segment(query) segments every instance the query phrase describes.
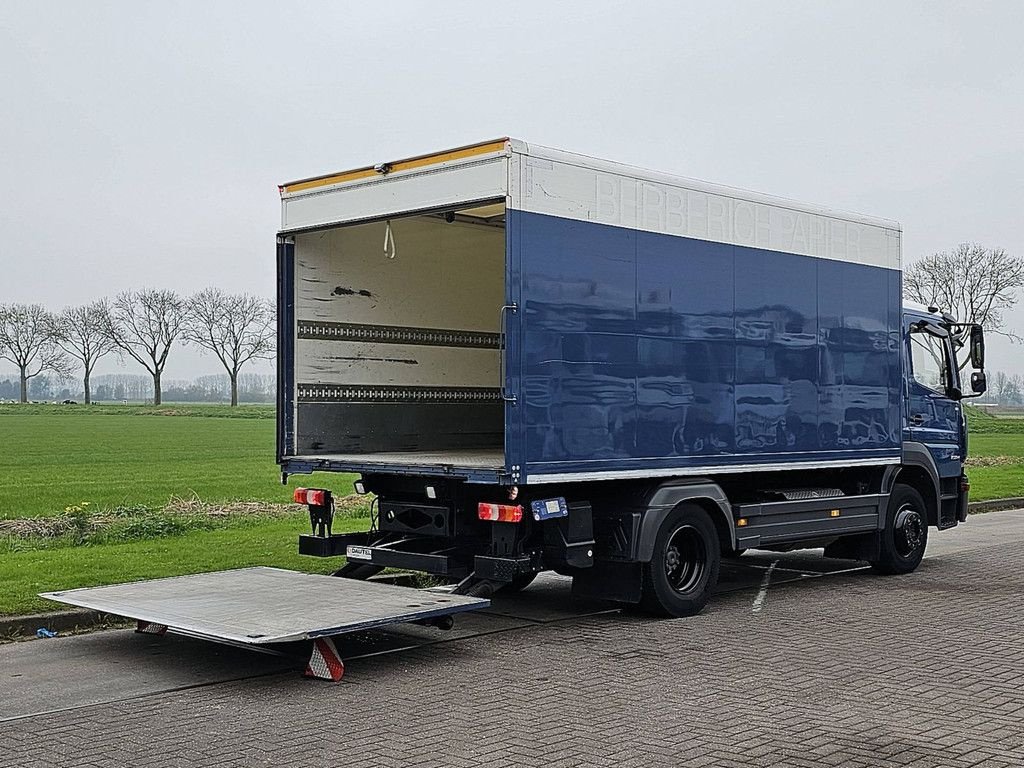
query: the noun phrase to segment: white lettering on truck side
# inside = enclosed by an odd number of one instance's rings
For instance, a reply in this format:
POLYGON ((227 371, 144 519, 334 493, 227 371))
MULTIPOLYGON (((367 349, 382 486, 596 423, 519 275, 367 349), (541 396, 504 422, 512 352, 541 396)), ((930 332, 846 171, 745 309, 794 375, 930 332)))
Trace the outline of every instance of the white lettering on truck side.
POLYGON ((865 252, 872 253, 886 244, 871 241, 881 239, 871 227, 810 213, 650 181, 636 180, 616 174, 593 172, 595 198, 587 218, 603 223, 624 226, 635 226, 648 231, 839 260, 860 262, 865 252))

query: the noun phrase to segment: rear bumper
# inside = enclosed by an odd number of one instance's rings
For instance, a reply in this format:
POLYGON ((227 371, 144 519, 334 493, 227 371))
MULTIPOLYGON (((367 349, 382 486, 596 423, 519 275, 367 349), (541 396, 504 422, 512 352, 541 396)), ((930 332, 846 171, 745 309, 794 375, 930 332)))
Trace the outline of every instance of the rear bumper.
POLYGON ((298 544, 299 554, 320 557, 328 557, 345 556, 348 545, 366 545, 368 535, 365 531, 355 533, 335 534, 329 537, 324 537, 307 534, 300 534, 298 544))
MULTIPOLYGON (((371 546, 367 544, 368 533, 356 533, 336 534, 329 537, 322 537, 306 534, 299 535, 299 554, 318 557, 331 557, 346 556, 349 562, 415 571, 456 579, 466 577, 469 569, 459 561, 445 554, 421 553, 397 550, 389 546, 371 546)), ((500 582, 509 582, 519 575, 534 572, 541 569, 539 559, 528 556, 500 558, 479 555, 473 558, 473 572, 478 578, 500 582)))
POLYGON ((395 549, 390 546, 371 546, 367 544, 368 533, 358 533, 336 534, 329 537, 321 537, 305 534, 299 535, 299 554, 320 557, 330 557, 345 556, 351 562, 377 566, 385 568, 395 568, 422 572, 434 575, 458 578, 467 575, 467 569, 449 556, 442 554, 411 552, 395 549))

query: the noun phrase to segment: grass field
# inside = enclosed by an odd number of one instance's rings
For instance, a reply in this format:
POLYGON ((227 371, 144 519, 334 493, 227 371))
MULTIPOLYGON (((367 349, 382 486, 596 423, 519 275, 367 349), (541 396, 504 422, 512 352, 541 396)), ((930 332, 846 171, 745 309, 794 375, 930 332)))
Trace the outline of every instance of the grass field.
POLYGON ((989 413, 968 406, 969 435, 967 472, 971 482, 970 499, 975 501, 1024 496, 1024 419, 1009 417, 996 417, 989 413))
MULTIPOLYGON (((297 554, 297 534, 308 529, 308 516, 299 514, 283 518, 251 524, 241 521, 229 528, 133 542, 4 553, 0 558, 0 615, 14 615, 61 609, 61 605, 36 597, 38 592, 170 576, 258 565, 274 566, 310 572, 328 572, 340 566, 338 560, 301 556, 297 554)), ((337 521, 334 528, 337 532, 365 530, 369 520, 347 519, 337 521)))
POLYGON ((967 471, 971 484, 970 498, 974 501, 1024 496, 1024 424, 1021 433, 972 434, 969 439, 969 464, 967 471), (979 466, 974 464, 974 457, 981 457, 999 460, 996 464, 979 466))
MULTIPOLYGON (((274 462, 275 424, 273 410, 263 406, 246 406, 233 409, 223 406, 166 406, 159 409, 143 406, 90 406, 23 406, 0 406, 0 434, 5 442, 0 454, 0 518, 51 515, 84 501, 94 508, 141 505, 161 506, 173 496, 197 495, 207 502, 247 499, 289 502, 290 490, 280 485, 280 475, 274 462)), ((338 492, 350 492, 349 479, 331 485, 338 492)))
MULTIPOLYGON (((308 514, 200 519, 162 510, 171 498, 197 497, 214 505, 237 500, 290 502, 291 489, 281 486, 274 458, 274 407, 197 405, 133 406, 62 406, 40 405, 0 405, 0 436, 5 442, 0 454, 0 519, 67 517, 64 509, 89 504, 70 517, 112 511, 112 527, 77 539, 69 534, 56 539, 9 539, 0 545, 0 616, 57 609, 57 605, 34 596, 37 592, 254 565, 268 565, 316 572, 335 569, 340 563, 297 555, 297 535, 309 528, 308 514)), ((366 529, 368 520, 336 519, 335 531, 366 529)), ((339 476, 328 485, 341 494, 350 492, 351 476, 339 476)))

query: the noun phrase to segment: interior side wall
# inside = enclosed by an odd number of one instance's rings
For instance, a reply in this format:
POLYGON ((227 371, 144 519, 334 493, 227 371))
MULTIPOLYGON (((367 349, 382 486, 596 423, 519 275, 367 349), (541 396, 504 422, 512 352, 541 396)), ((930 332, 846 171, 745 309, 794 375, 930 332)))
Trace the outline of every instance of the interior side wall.
POLYGON ((499 313, 504 302, 505 232, 502 228, 427 216, 391 220, 394 258, 384 256, 385 222, 374 222, 295 236, 295 270, 297 453, 367 452, 499 447, 503 445, 503 406, 499 391, 499 313))

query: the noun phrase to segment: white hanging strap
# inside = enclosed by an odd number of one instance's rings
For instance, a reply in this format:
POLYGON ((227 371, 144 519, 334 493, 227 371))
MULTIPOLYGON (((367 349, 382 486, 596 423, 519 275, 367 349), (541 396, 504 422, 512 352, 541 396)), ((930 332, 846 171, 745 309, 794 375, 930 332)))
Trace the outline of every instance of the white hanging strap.
POLYGON ((397 253, 390 220, 386 220, 386 224, 383 247, 385 257, 389 259, 394 259, 397 253))

